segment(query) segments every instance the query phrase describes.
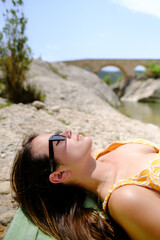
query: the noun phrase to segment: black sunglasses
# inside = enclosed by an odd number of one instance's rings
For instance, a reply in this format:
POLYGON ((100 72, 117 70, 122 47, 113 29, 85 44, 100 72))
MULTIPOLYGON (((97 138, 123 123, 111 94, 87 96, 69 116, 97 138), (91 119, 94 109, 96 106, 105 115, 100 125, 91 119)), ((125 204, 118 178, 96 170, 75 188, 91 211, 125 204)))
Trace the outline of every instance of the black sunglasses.
POLYGON ((49 154, 50 166, 51 174, 55 169, 55 163, 54 156, 53 143, 51 142, 56 141, 57 141, 57 143, 60 141, 64 141, 66 138, 66 136, 62 135, 52 135, 49 139, 49 154))

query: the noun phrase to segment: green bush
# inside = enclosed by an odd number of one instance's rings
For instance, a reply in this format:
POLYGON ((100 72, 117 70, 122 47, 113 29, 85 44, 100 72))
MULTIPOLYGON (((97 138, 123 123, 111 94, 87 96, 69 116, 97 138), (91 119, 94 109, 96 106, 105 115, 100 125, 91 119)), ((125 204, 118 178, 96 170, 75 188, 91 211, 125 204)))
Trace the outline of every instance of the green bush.
MULTIPOLYGON (((5 21, 5 25, 3 29, 0 33, 0 66, 2 73, 2 77, 1 81, 4 85, 3 91, 2 95, 6 97, 10 100, 17 103, 20 102, 27 103, 31 102, 35 100, 44 100, 42 95, 41 90, 36 89, 35 85, 28 84, 26 81, 26 74, 29 69, 31 62, 32 62, 31 51, 30 47, 27 44, 27 38, 25 35, 25 31, 27 20, 24 16, 22 10, 23 0, 12 0, 13 8, 8 10, 5 6, 5 12, 3 14, 5 21)), ((0 0, 5 4, 6 0, 0 0)))
POLYGON ((107 74, 103 79, 104 82, 108 85, 112 84, 111 83, 111 80, 109 75, 108 77, 107 74))
POLYGON ((150 63, 146 65, 147 70, 145 74, 147 77, 159 78, 160 76, 160 64, 157 64, 153 61, 151 62, 150 63))

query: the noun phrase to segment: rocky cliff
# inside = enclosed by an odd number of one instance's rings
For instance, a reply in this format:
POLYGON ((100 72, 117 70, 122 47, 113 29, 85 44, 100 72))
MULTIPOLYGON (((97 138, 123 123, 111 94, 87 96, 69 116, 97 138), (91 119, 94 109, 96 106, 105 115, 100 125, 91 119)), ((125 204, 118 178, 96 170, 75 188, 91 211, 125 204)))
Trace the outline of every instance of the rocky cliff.
POLYGON ((58 130, 72 129, 75 132, 93 137, 93 148, 104 147, 111 142, 119 140, 123 140, 131 138, 145 138, 154 142, 160 145, 160 129, 156 126, 149 124, 145 124, 138 121, 127 118, 114 109, 110 104, 114 105, 118 104, 118 99, 109 87, 108 87, 94 74, 74 66, 67 66, 63 63, 46 63, 36 59, 32 64, 28 77, 29 81, 36 82, 37 85, 41 87, 46 95, 45 104, 43 108, 38 110, 33 104, 13 104, 5 107, 6 99, 0 99, 1 106, 0 113, 0 164, 1 168, 0 173, 0 227, 1 239, 5 233, 15 213, 17 207, 11 196, 11 191, 9 183, 10 174, 10 170, 15 153, 19 147, 24 136, 30 132, 47 133, 54 132, 58 130))

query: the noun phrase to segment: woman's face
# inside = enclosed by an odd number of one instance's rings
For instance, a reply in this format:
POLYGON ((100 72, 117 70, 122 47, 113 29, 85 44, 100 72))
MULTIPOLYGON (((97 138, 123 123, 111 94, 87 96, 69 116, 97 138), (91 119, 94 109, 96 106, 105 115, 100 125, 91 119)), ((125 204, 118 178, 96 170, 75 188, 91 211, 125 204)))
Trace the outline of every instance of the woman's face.
MULTIPOLYGON (((72 170, 84 167, 85 163, 90 157, 91 153, 92 141, 90 137, 85 137, 82 135, 76 134, 72 134, 72 130, 67 130, 63 132, 62 131, 61 135, 65 135, 66 139, 64 141, 60 141, 59 140, 58 145, 56 141, 52 142, 54 151, 54 157, 59 166, 67 168, 72 170)), ((53 135, 54 134, 43 134, 45 135, 40 135, 35 138, 32 143, 32 149, 33 153, 38 154, 44 154, 49 155, 48 143, 49 137, 53 135)))

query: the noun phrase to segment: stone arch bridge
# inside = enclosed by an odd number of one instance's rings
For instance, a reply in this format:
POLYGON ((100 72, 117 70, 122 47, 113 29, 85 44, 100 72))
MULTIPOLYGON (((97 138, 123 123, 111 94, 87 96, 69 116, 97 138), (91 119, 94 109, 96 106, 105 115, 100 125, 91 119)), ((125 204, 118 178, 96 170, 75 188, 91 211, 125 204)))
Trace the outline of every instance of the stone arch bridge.
POLYGON ((142 65, 142 66, 146 67, 146 65, 153 61, 157 64, 160 64, 160 59, 86 59, 82 60, 78 60, 68 61, 64 61, 66 64, 73 65, 83 68, 88 67, 92 72, 97 73, 104 67, 109 66, 115 66, 119 68, 122 72, 124 76, 124 82, 125 82, 130 79, 134 78, 135 74, 134 71, 136 66, 142 65))

